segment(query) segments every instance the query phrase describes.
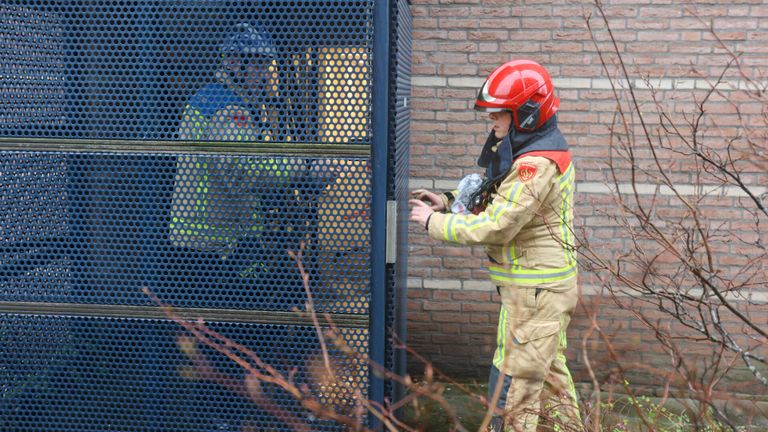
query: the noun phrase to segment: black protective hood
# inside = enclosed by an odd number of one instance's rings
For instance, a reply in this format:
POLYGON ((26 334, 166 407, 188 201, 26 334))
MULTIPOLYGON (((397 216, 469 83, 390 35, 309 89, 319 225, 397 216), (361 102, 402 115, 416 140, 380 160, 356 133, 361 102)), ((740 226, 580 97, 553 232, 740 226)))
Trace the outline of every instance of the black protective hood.
POLYGON ((502 139, 498 139, 491 131, 477 162, 480 167, 486 168, 486 178, 493 183, 507 175, 515 159, 524 154, 535 151, 568 151, 568 146, 557 125, 556 117, 554 116, 533 132, 526 133, 518 131, 513 127, 509 134, 502 139))

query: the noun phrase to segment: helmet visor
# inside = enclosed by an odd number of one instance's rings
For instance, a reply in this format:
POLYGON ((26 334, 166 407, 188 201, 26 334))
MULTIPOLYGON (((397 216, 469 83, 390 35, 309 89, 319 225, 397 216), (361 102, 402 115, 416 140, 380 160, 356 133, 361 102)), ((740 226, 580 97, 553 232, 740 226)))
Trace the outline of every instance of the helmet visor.
POLYGON ((475 104, 474 109, 477 111, 492 113, 495 112, 500 112, 508 109, 503 107, 498 106, 499 100, 490 96, 487 92, 488 81, 486 81, 481 88, 478 93, 475 104))
POLYGON ((480 112, 493 113, 497 112, 508 111, 508 110, 504 108, 486 107, 475 104, 474 109, 475 110, 480 112))

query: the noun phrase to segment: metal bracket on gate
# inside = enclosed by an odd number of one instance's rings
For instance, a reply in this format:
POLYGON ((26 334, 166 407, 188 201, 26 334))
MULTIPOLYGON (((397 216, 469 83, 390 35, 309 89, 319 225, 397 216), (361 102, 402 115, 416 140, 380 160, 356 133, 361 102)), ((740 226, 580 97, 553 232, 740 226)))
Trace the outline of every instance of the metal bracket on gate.
POLYGON ((387 265, 396 263, 397 253, 397 201, 392 200, 388 200, 386 208, 386 250, 385 252, 387 265))

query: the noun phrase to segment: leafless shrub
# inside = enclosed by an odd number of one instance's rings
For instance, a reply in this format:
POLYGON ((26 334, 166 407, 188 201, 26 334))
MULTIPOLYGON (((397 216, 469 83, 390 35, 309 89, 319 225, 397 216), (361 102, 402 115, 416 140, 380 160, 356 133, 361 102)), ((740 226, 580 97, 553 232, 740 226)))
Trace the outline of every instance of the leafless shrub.
MULTIPOLYGON (((677 88, 674 81, 644 76, 640 69, 633 69, 619 46, 601 1, 595 1, 594 14, 584 18, 609 81, 617 108, 610 129, 610 158, 606 162, 606 185, 613 199, 604 207, 602 216, 620 231, 621 255, 611 257, 599 249, 588 228, 579 236, 582 264, 616 305, 634 315, 650 332, 669 360, 666 365, 624 364, 620 353, 608 351, 620 383, 625 381, 626 368, 645 369, 657 378, 664 399, 674 395, 695 401, 693 421, 706 425, 722 423, 733 427, 731 415, 723 409, 723 399, 735 404, 728 391, 763 393, 768 389, 768 333, 765 288, 768 277, 768 213, 765 196, 766 173, 768 169, 768 99, 766 85, 741 64, 740 59, 708 26, 722 58, 721 70, 715 75, 692 64, 689 69, 696 85, 677 88), (753 383, 738 382, 739 390, 728 377, 742 369, 750 372, 753 383)), ((596 337, 610 343, 610 335, 598 325, 597 316, 591 316, 592 326, 585 339, 596 337)), ((602 384, 585 346, 583 350, 598 395, 602 384)), ((765 416, 753 405, 750 414, 765 416)))

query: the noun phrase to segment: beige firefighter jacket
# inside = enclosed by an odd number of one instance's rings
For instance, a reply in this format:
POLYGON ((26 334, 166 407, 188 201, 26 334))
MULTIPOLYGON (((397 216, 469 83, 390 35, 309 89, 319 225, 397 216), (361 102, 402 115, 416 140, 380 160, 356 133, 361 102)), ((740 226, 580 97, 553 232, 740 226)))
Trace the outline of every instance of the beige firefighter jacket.
POLYGON ((465 214, 433 213, 430 217, 427 228, 430 236, 438 240, 465 245, 483 245, 491 263, 488 267, 491 279, 496 285, 522 288, 534 286, 551 290, 564 290, 575 286, 577 271, 576 255, 574 247, 573 217, 574 170, 569 154, 567 163, 558 163, 546 157, 524 154, 514 161, 509 173, 501 182, 486 208, 478 214, 465 214))

